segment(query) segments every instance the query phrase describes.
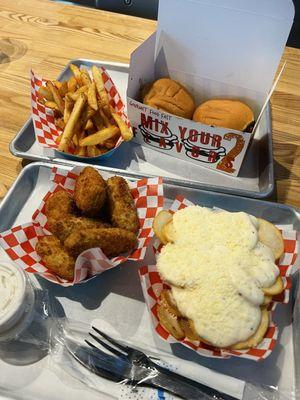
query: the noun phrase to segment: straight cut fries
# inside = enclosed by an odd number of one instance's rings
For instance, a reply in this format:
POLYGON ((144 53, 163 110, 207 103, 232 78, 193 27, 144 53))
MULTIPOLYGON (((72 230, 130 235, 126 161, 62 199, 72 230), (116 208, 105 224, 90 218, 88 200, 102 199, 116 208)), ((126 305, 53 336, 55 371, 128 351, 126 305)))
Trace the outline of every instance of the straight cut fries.
POLYGON ((66 95, 65 98, 65 107, 63 116, 65 124, 68 122, 69 118, 73 108, 74 104, 74 103, 70 96, 68 95, 66 95))
POLYGON ((94 82, 89 85, 87 93, 88 98, 88 102, 91 108, 95 110, 98 110, 98 107, 96 93, 96 87, 95 82, 94 82))
POLYGON ((122 119, 117 113, 112 113, 112 116, 119 128, 124 141, 129 141, 132 139, 133 135, 132 131, 128 128, 126 124, 122 119))
POLYGON ((99 70, 96 66, 92 66, 92 72, 94 80, 99 97, 99 102, 101 107, 104 111, 107 117, 109 117, 110 116, 110 112, 109 101, 107 93, 104 87, 104 83, 102 77, 102 75, 99 70))
POLYGON ((111 127, 105 128, 81 140, 79 143, 80 146, 93 146, 98 144, 102 145, 109 139, 110 139, 115 136, 120 132, 118 127, 114 126, 109 126, 111 127))
POLYGON ((46 87, 48 88, 48 89, 52 94, 54 102, 56 103, 59 110, 62 114, 64 111, 64 102, 60 94, 58 89, 53 84, 51 81, 47 81, 46 87))
POLYGON ((86 102, 86 97, 84 94, 80 94, 80 96, 75 103, 74 107, 71 113, 65 128, 63 132, 61 140, 58 149, 62 151, 67 151, 68 148, 75 132, 75 127, 80 117, 81 112, 86 102))
POLYGON ((40 98, 44 98, 47 101, 53 101, 53 96, 51 92, 48 88, 44 86, 40 86, 39 90, 38 91, 39 96, 40 98))
POLYGON ((86 69, 80 69, 76 64, 71 64, 70 68, 72 75, 68 80, 63 82, 55 81, 47 81, 45 86, 41 86, 38 91, 38 100, 47 107, 53 110, 55 120, 55 124, 58 129, 62 130, 62 134, 55 140, 58 145, 58 150, 65 152, 70 152, 79 156, 93 157, 104 154, 115 147, 120 137, 125 141, 129 141, 133 135, 131 130, 122 119, 120 115, 116 113, 109 103, 109 98, 105 88, 101 70, 94 66, 91 67, 91 76, 86 69))

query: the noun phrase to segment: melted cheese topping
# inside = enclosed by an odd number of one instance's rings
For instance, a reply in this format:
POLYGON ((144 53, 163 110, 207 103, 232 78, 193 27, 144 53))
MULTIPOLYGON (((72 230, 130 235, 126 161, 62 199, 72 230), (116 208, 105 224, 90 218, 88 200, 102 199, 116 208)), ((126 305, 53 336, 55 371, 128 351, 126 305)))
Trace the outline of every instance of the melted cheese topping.
POLYGON ((257 222, 255 218, 244 213, 231 213, 224 211, 214 211, 200 206, 191 206, 176 212, 173 217, 173 222, 175 230, 175 241, 164 246, 157 260, 157 267, 162 278, 171 284, 173 297, 182 315, 193 320, 196 331, 201 338, 218 347, 226 347, 247 339, 254 334, 260 324, 261 316, 260 306, 264 300, 263 287, 268 287, 273 285, 279 273, 278 269, 274 262, 274 257, 270 249, 258 241, 257 222))

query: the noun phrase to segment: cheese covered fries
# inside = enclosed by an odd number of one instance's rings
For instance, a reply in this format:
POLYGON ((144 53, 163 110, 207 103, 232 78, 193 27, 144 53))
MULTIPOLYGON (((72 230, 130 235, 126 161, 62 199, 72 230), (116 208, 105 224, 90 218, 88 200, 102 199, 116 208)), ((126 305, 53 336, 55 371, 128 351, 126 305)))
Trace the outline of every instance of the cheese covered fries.
POLYGON ((174 215, 164 211, 157 216, 154 225, 155 233, 165 244, 157 258, 157 270, 164 281, 170 285, 170 290, 162 291, 158 311, 158 317, 162 325, 177 339, 187 337, 192 340, 200 340, 215 347, 241 349, 253 347, 261 342, 269 326, 269 317, 266 306, 271 300, 271 296, 278 294, 283 290, 283 284, 275 260, 281 257, 284 251, 282 235, 274 225, 242 212, 232 213, 225 211, 214 211, 204 207, 190 206, 177 211, 174 215))

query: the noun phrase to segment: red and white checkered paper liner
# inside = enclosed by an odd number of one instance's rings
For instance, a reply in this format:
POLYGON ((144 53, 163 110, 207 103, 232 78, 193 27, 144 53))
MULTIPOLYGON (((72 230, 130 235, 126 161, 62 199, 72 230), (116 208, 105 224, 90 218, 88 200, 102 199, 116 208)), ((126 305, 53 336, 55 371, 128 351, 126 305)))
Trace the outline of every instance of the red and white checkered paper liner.
POLYGON ((140 229, 138 233, 137 246, 130 255, 124 255, 108 259, 103 253, 100 248, 95 248, 84 251, 77 258, 75 266, 75 274, 74 281, 70 282, 61 278, 54 273, 47 269, 36 252, 35 247, 39 237, 51 234, 47 227, 47 218, 44 212, 45 208, 45 202, 52 194, 58 190, 64 189, 73 194, 76 179, 83 167, 77 167, 70 171, 59 169, 55 167, 52 170, 51 179, 54 183, 49 191, 43 199, 39 207, 34 213, 32 217, 32 222, 13 228, 0 234, 0 245, 10 257, 15 262, 29 273, 36 273, 42 276, 49 281, 65 286, 70 286, 90 278, 116 266, 128 260, 139 261, 143 259, 147 248, 153 236, 153 231, 152 226, 154 217, 163 208, 163 189, 162 178, 146 178, 133 182, 128 182, 130 187, 133 198, 137 208, 140 225, 140 229))
MULTIPOLYGON (((191 341, 187 339, 177 340, 167 331, 163 327, 160 323, 157 316, 157 309, 159 298, 161 291, 169 286, 163 282, 155 266, 144 266, 139 269, 139 273, 143 292, 147 306, 151 315, 154 328, 160 337, 170 343, 180 343, 192 349, 203 356, 218 358, 227 358, 234 356, 259 361, 268 357, 271 353, 275 345, 278 334, 278 329, 271 320, 271 322, 262 342, 254 348, 242 350, 219 349, 199 341, 191 341)), ((297 250, 298 246, 297 239, 297 232, 290 227, 290 230, 287 226, 285 230, 280 229, 283 236, 285 253, 278 262, 278 266, 280 270, 280 274, 283 280, 285 289, 280 295, 273 297, 273 301, 269 304, 268 309, 273 312, 277 303, 287 303, 289 299, 289 293, 291 286, 291 279, 289 276, 297 258, 297 250)), ((177 196, 169 211, 173 212, 194 204, 181 196, 177 196)), ((163 245, 157 238, 154 244, 154 251, 159 253, 163 245)))
MULTIPOLYGON (((58 147, 56 140, 63 131, 55 125, 54 115, 52 109, 46 107, 42 104, 38 102, 38 98, 37 93, 40 86, 45 86, 48 81, 38 76, 31 70, 31 100, 32 116, 36 139, 40 145, 46 148, 50 148, 57 149, 58 147)), ((105 89, 108 95, 110 105, 118 115, 119 114, 130 129, 131 127, 129 120, 125 112, 125 105, 117 89, 105 68, 100 67, 100 72, 101 71, 105 89)), ((115 148, 119 147, 124 140, 121 135, 115 146, 115 148)), ((70 147, 68 152, 72 153, 73 149, 70 147)))

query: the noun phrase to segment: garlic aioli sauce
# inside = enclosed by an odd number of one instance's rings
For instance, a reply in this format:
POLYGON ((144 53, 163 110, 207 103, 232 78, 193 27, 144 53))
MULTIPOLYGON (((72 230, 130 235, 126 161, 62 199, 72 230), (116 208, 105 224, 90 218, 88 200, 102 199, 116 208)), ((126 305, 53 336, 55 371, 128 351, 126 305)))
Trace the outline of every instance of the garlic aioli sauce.
POLYGON ((7 313, 15 308, 20 300, 20 290, 22 294, 22 282, 19 276, 15 270, 7 265, 0 263, 0 322, 5 317, 7 313))
POLYGON ((182 315, 193 320, 196 331, 201 338, 218 347, 226 347, 247 339, 255 333, 260 324, 261 318, 260 306, 264 300, 263 287, 268 287, 274 284, 279 272, 278 268, 274 262, 274 257, 270 249, 258 241, 258 224, 255 218, 243 212, 233 213, 222 211, 214 211, 203 207, 191 206, 176 212, 173 217, 173 222, 175 230, 175 242, 164 246, 157 260, 157 268, 162 278, 171 284, 173 297, 182 315))

